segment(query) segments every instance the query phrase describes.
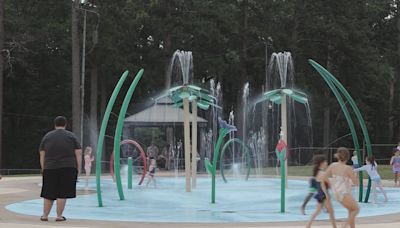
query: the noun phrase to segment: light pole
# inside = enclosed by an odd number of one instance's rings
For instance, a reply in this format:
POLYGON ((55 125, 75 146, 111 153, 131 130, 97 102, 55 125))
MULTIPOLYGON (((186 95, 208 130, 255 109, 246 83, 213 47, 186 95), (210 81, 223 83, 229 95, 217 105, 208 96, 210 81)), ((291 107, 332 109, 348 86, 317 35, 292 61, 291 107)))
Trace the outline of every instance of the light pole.
POLYGON ((93 46, 97 44, 97 32, 100 16, 98 12, 94 10, 92 10, 97 8, 97 6, 88 2, 88 0, 78 0, 80 1, 79 8, 76 8, 83 11, 83 24, 82 45, 82 52, 81 73, 81 83, 80 87, 81 93, 81 97, 80 95, 81 101, 80 103, 81 107, 80 119, 81 124, 80 129, 80 136, 81 136, 80 140, 83 146, 84 132, 84 114, 85 94, 85 77, 86 45, 86 28, 87 22, 86 20, 87 16, 87 12, 90 12, 96 14, 98 18, 98 20, 96 28, 94 35, 96 36, 93 40, 94 42, 93 46))

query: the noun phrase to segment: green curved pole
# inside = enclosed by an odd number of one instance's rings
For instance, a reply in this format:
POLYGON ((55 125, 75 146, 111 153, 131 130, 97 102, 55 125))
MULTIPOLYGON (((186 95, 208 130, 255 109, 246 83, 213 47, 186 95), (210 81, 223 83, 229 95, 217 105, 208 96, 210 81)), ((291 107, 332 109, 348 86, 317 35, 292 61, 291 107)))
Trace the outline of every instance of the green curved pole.
POLYGON ((98 138, 97 152, 96 159, 96 189, 99 208, 103 206, 102 198, 101 185, 101 161, 103 149, 103 144, 106 130, 110 115, 116 99, 121 88, 129 73, 129 71, 125 71, 122 75, 114 89, 114 90, 110 98, 105 111, 100 130, 98 138))
POLYGON ((250 158, 250 154, 248 146, 245 145, 242 140, 241 140, 237 138, 233 138, 226 142, 222 148, 220 158, 220 171, 224 182, 227 183, 227 181, 224 174, 223 163, 223 156, 225 152, 229 145, 236 142, 242 145, 245 149, 245 154, 248 162, 247 166, 248 166, 247 172, 245 180, 248 180, 250 173, 251 169, 250 158))
POLYGON ((210 173, 211 173, 212 179, 212 186, 211 203, 215 204, 215 186, 216 170, 217 162, 219 155, 221 145, 223 140, 225 136, 229 134, 229 132, 227 129, 223 128, 221 128, 219 132, 219 134, 217 142, 215 146, 213 160, 213 164, 211 165, 209 160, 206 160, 205 163, 206 170, 210 173))
MULTIPOLYGON (((370 140, 367 128, 364 120, 359 109, 354 100, 350 95, 348 92, 340 82, 328 71, 320 65, 314 61, 309 59, 309 63, 315 68, 319 68, 321 71, 323 73, 329 77, 331 81, 335 84, 346 98, 355 113, 360 126, 361 127, 365 143, 366 143, 367 151, 368 156, 372 156, 372 149, 370 140)), ((369 177, 368 181, 368 185, 366 194, 364 202, 367 203, 369 198, 371 186, 371 180, 369 177)), ((363 164, 362 157, 359 151, 357 151, 358 161, 359 159, 359 164, 363 164)))
POLYGON ((122 135, 123 125, 126 113, 133 94, 137 85, 139 81, 142 77, 144 71, 142 68, 136 75, 133 81, 130 86, 122 104, 122 106, 118 117, 118 121, 116 127, 115 135, 114 140, 114 162, 115 178, 118 192, 120 200, 124 200, 124 193, 123 193, 121 177, 120 170, 120 140, 122 135))
MULTIPOLYGON (((358 137, 350 114, 343 100, 342 96, 339 92, 336 87, 330 79, 322 72, 320 68, 315 68, 319 73, 325 81, 331 90, 334 94, 345 116, 345 117, 350 129, 354 146, 357 152, 358 157, 360 157, 360 148, 358 140, 358 137)), ((362 175, 360 172, 359 179, 360 177, 359 196, 359 201, 362 202, 363 189, 362 182, 362 175)))

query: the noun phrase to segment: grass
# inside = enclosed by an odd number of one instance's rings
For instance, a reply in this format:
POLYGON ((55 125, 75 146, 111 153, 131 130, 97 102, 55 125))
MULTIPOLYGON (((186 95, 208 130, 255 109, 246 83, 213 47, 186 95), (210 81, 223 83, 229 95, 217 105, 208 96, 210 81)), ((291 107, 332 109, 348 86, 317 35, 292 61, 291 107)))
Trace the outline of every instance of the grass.
MULTIPOLYGON (((312 174, 312 166, 289 166, 288 171, 288 175, 291 176, 311 176, 312 174)), ((387 180, 393 179, 393 175, 392 168, 390 165, 379 165, 378 170, 379 173, 382 179, 389 179, 387 180)), ((266 175, 276 175, 276 168, 274 167, 263 168, 263 174, 266 175)), ((364 172, 364 177, 368 176, 366 172, 364 172)))

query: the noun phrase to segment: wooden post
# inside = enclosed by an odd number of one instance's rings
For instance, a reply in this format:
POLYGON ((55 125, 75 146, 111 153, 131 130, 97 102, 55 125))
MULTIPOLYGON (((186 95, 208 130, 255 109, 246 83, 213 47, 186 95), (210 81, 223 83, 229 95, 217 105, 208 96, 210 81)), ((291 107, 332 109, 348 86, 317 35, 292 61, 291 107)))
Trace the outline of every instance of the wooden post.
MULTIPOLYGON (((287 129, 288 131, 287 124, 287 95, 283 93, 282 95, 281 106, 281 130, 283 134, 282 138, 288 145, 288 134, 287 129)), ((287 189, 288 185, 288 177, 287 179, 288 171, 288 165, 287 160, 286 158, 284 163, 285 169, 285 186, 287 189)), ((283 165, 282 163, 281 165, 283 165)))
POLYGON ((191 167, 190 162, 191 164, 190 156, 191 152, 190 143, 190 125, 189 114, 190 116, 189 107, 189 102, 188 98, 184 98, 183 100, 184 120, 184 139, 185 159, 185 170, 186 188, 186 192, 190 192, 191 190, 191 167))
POLYGON ((196 184, 197 166, 197 102, 198 101, 194 100, 192 102, 192 136, 191 134, 192 140, 192 152, 191 150, 192 158, 192 187, 193 189, 196 188, 196 184))

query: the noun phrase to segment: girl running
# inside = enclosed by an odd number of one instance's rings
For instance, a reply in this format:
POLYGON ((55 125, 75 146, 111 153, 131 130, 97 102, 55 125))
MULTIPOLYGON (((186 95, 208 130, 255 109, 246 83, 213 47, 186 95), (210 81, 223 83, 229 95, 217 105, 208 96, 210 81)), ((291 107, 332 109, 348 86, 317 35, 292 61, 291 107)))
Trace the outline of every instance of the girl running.
POLYGON ((328 165, 325 156, 321 155, 316 155, 313 159, 314 163, 313 174, 315 182, 316 192, 314 197, 318 202, 317 207, 315 211, 312 215, 306 226, 307 228, 311 227, 311 224, 320 213, 324 206, 327 210, 333 227, 337 228, 333 210, 328 191, 329 184, 329 180, 323 178, 326 176, 324 171, 328 165))
POLYGON ((348 220, 344 226, 350 225, 351 228, 355 228, 355 219, 359 211, 359 207, 357 203, 354 199, 352 195, 352 191, 351 186, 353 182, 357 186, 359 183, 352 169, 346 164, 349 159, 349 152, 347 148, 341 147, 337 149, 335 156, 338 161, 331 164, 326 171, 324 178, 325 181, 328 181, 331 176, 333 177, 333 183, 332 188, 334 195, 336 199, 342 206, 348 210, 348 220))
MULTIPOLYGON (((398 182, 399 177, 400 179, 400 149, 399 151, 396 147, 394 150, 394 154, 391 159, 390 164, 392 167, 393 172, 394 174, 394 178, 395 186, 397 186, 398 182)), ((399 185, 400 187, 400 183, 399 181, 399 185)))
POLYGON ((363 166, 353 170, 356 172, 362 171, 366 171, 368 174, 372 182, 373 198, 373 202, 375 205, 377 196, 376 191, 376 187, 378 187, 383 194, 385 198, 385 202, 387 202, 388 199, 386 193, 383 188, 381 182, 381 178, 377 170, 378 165, 377 164, 375 161, 375 159, 372 155, 371 157, 366 157, 366 165, 363 166))
POLYGON ((317 190, 316 183, 317 182, 314 175, 310 178, 309 183, 309 193, 304 200, 304 201, 300 209, 301 214, 306 215, 305 210, 305 208, 308 203, 314 195, 315 194, 317 190))

